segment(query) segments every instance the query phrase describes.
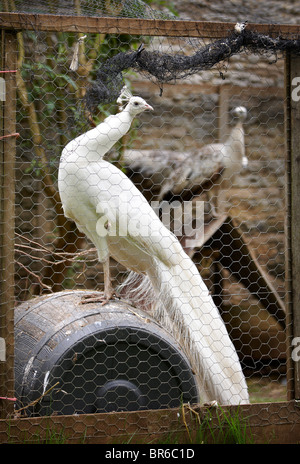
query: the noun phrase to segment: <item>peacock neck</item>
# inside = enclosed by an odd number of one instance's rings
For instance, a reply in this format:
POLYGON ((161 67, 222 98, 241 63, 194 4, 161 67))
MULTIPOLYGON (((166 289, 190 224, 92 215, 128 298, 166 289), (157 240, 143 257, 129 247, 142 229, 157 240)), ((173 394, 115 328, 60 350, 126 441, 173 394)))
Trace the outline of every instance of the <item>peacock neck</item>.
POLYGON ((245 154, 244 132, 243 125, 241 121, 239 121, 233 129, 227 141, 227 145, 232 148, 231 149, 231 158, 234 160, 240 160, 245 154))

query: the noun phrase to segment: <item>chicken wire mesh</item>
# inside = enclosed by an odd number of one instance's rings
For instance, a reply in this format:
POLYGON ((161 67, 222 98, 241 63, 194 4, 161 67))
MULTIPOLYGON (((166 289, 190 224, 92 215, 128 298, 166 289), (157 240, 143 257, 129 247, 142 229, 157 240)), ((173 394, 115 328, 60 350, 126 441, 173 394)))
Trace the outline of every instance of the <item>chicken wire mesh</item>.
MULTIPOLYGON (((148 299, 129 305, 120 298, 105 304, 82 301, 82 296, 102 292, 104 284, 103 266, 99 263, 95 247, 64 213, 58 192, 57 177, 61 151, 69 141, 91 129, 109 115, 119 113, 117 102, 101 103, 91 113, 86 106, 84 97, 103 62, 121 51, 126 53, 142 46, 148 51, 189 56, 200 46, 207 46, 208 40, 131 35, 129 27, 128 34, 85 34, 24 31, 18 34, 17 117, 16 195, 15 214, 15 283, 16 409, 20 415, 72 414, 172 407, 185 402, 195 403, 203 400, 197 388, 197 377, 182 339, 155 321, 156 314, 148 312, 148 299), (78 65, 74 71, 69 68, 77 48, 78 65)), ((198 269, 218 309, 238 355, 247 383, 251 402, 279 401, 287 398, 287 370, 284 301, 286 294, 285 258, 285 154, 283 58, 273 55, 261 56, 244 51, 212 68, 168 84, 149 80, 148 75, 127 68, 121 80, 134 94, 144 98, 154 111, 145 112, 135 117, 130 130, 106 153, 106 159, 127 175, 151 204, 167 227, 171 228, 198 269), (184 223, 184 207, 189 218, 188 225, 184 223)), ((114 288, 126 278, 128 270, 121 260, 110 258, 110 270, 114 288)))

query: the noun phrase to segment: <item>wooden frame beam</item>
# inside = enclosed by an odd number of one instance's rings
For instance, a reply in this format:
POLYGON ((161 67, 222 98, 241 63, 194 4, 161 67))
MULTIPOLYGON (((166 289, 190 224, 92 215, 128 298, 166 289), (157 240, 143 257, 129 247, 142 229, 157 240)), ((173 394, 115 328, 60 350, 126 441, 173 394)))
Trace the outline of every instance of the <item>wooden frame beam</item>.
POLYGON ((300 60, 299 56, 287 55, 285 66, 286 104, 285 111, 286 131, 286 147, 287 157, 286 161, 287 195, 287 217, 286 224, 287 256, 286 271, 287 291, 288 299, 287 303, 288 313, 288 354, 287 358, 290 365, 288 370, 290 386, 289 390, 292 391, 296 400, 300 401, 300 356, 299 352, 300 330, 300 289, 299 285, 300 273, 300 237, 299 233, 300 227, 300 134, 299 130, 300 118, 300 60))
MULTIPOLYGON (((222 23, 218 22, 199 21, 157 20, 133 18, 122 18, 75 16, 42 14, 12 13, 0 12, 0 27, 4 29, 23 30, 32 30, 62 32, 107 33, 157 36, 180 37, 221 38, 227 35, 234 30, 235 23, 227 22, 222 23)), ((300 26, 294 25, 262 24, 250 23, 246 26, 251 30, 274 37, 280 36, 285 37, 300 35, 300 26)))
POLYGON ((0 443, 20 444, 29 443, 46 443, 47 436, 62 438, 64 444, 118 444, 122 446, 127 443, 131 445, 138 444, 160 444, 166 440, 170 447, 172 442, 186 444, 197 443, 197 433, 200 427, 199 420, 205 422, 205 417, 209 418, 211 435, 207 441, 213 443, 213 435, 217 436, 217 431, 222 423, 222 413, 240 417, 241 427, 246 426, 249 440, 256 444, 295 444, 299 442, 300 426, 299 409, 294 401, 284 403, 263 403, 235 406, 226 406, 209 409, 195 405, 191 408, 185 404, 179 408, 152 410, 72 415, 67 416, 63 415, 27 418, 11 418, 4 420, 0 420, 0 443))
MULTIPOLYGON (((15 174, 14 169, 15 165, 16 145, 16 76, 15 72, 17 59, 17 38, 15 32, 2 30, 0 36, 1 50, 0 57, 1 71, 10 71, 0 74, 5 83, 4 101, 1 101, 1 114, 0 118, 1 124, 0 155, 0 335, 2 347, 2 354, 0 364, 0 397, 14 397, 14 280, 14 257, 15 205, 15 174)), ((13 403, 1 398, 0 403, 0 416, 5 417, 8 412, 13 410, 13 403)))

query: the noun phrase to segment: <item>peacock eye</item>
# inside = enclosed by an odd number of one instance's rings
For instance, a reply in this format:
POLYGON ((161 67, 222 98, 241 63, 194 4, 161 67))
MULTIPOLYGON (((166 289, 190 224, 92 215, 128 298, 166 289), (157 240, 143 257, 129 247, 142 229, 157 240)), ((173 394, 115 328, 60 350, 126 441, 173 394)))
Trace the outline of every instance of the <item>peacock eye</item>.
POLYGON ((137 106, 140 104, 138 102, 134 102, 134 105, 137 106))

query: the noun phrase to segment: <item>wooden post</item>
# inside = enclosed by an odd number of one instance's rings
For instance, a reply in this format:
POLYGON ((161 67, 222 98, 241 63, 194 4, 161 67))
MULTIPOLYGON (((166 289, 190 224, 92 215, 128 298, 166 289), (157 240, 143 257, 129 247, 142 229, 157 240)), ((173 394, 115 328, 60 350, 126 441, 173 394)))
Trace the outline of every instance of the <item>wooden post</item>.
MULTIPOLYGON (((14 171, 16 144, 16 113, 15 109, 16 101, 16 72, 11 72, 0 73, 2 90, 5 86, 5 92, 1 101, 0 126, 0 248, 0 338, 1 346, 0 371, 0 398, 14 398, 14 392, 14 212, 15 196, 14 171)), ((17 38, 15 32, 1 30, 1 43, 0 54, 1 71, 15 71, 17 59, 17 38)), ((13 402, 9 399, 0 399, 0 417, 5 417, 13 411, 13 402)))
POLYGON ((286 169, 287 175, 287 217, 286 226, 287 248, 287 264, 286 268, 287 272, 287 307, 288 311, 287 326, 288 331, 287 335, 288 363, 288 389, 290 392, 290 399, 300 400, 300 287, 300 56, 287 55, 286 60, 285 71, 286 87, 286 106, 285 110, 287 163, 286 169))
POLYGON ((220 86, 219 95, 219 143, 221 143, 225 142, 229 134, 228 133, 228 129, 229 109, 230 87, 229 85, 222 85, 220 86))

